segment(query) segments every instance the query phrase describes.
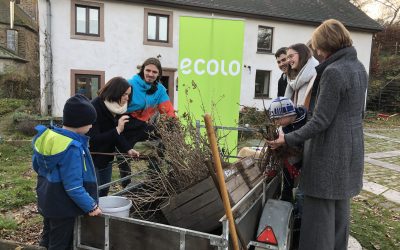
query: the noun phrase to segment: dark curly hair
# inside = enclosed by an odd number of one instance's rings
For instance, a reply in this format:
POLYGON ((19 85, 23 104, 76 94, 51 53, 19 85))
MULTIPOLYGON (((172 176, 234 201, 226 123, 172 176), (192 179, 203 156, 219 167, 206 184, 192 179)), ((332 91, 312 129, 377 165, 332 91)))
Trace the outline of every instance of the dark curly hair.
POLYGON ((160 80, 162 76, 162 67, 160 61, 156 58, 149 58, 145 60, 141 67, 139 74, 142 79, 144 79, 144 70, 147 65, 151 65, 151 64, 156 66, 159 71, 159 74, 156 80, 156 82, 160 81, 160 80))

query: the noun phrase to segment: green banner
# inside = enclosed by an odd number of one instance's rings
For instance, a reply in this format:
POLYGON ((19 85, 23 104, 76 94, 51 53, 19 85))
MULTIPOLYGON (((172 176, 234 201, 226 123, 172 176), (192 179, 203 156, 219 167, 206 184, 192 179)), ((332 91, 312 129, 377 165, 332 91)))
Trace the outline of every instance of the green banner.
MULTIPOLYGON (((181 117, 186 111, 192 115, 203 124, 203 115, 206 112, 211 114, 215 125, 224 126, 237 127, 239 115, 240 91, 241 81, 243 49, 244 29, 244 22, 239 20, 231 20, 204 18, 184 17, 180 17, 179 50, 179 75, 178 112, 181 117)), ((232 154, 236 154, 237 138, 237 131, 225 131, 219 130, 218 137, 223 138, 220 142, 220 147, 232 154)))

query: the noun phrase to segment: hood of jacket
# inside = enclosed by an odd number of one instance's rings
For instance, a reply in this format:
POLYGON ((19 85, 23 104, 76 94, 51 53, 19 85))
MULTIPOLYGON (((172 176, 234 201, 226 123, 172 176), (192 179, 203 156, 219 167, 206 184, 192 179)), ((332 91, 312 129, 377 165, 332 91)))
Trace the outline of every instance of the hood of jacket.
POLYGON ((146 82, 141 78, 139 74, 136 74, 135 76, 134 74, 133 81, 136 81, 137 85, 140 89, 140 91, 144 91, 145 92, 151 88, 151 84, 146 82))
MULTIPOLYGON (((76 133, 65 129, 54 127, 48 128, 42 125, 39 125, 34 128, 38 131, 38 133, 33 140, 32 144, 33 144, 34 153, 38 162, 38 166, 51 170, 55 168, 60 161, 64 158, 64 153, 69 147, 74 146, 78 147, 82 146, 87 147, 89 137, 82 135, 76 133)), ((38 168, 34 170, 38 173, 38 168)))

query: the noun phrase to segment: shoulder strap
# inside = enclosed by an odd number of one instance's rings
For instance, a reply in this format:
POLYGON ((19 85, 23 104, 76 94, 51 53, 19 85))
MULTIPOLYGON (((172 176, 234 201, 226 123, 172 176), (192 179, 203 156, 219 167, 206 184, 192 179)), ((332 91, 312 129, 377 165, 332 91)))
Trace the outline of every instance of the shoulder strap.
POLYGON ((314 75, 310 81, 307 87, 306 92, 306 97, 304 102, 304 106, 307 110, 308 112, 310 103, 311 97, 312 91, 311 91, 315 80, 317 75, 314 75))

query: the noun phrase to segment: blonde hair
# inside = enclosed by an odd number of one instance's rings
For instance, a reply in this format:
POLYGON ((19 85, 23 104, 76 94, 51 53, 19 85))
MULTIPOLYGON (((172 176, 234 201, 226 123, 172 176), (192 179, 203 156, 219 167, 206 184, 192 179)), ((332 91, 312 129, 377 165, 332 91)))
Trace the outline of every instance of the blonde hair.
POLYGON ((352 41, 350 35, 350 33, 345 27, 342 23, 334 19, 330 19, 323 22, 320 26, 316 28, 312 35, 311 42, 313 49, 317 50, 317 49, 321 50, 330 54, 334 53, 340 49, 352 46, 352 41))

